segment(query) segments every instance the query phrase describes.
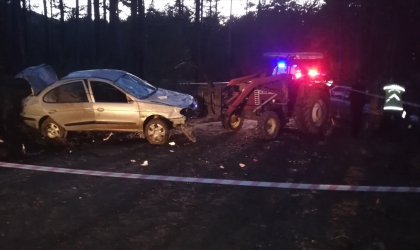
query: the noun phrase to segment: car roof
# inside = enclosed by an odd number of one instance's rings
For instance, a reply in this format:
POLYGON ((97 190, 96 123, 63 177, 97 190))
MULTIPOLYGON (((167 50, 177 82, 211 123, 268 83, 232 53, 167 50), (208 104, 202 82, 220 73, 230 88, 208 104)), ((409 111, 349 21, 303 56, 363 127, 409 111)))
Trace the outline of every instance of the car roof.
POLYGON ((322 53, 312 52, 270 52, 264 54, 265 57, 280 58, 303 59, 323 59, 323 55, 322 53))
POLYGON ((340 86, 336 86, 331 89, 338 88, 351 89, 351 87, 349 86, 344 86, 338 85, 340 86))
POLYGON ((95 69, 93 70, 89 70, 79 71, 73 72, 62 78, 62 79, 83 78, 98 78, 107 80, 111 81, 115 81, 122 77, 124 75, 128 73, 126 72, 121 70, 107 69, 95 69))

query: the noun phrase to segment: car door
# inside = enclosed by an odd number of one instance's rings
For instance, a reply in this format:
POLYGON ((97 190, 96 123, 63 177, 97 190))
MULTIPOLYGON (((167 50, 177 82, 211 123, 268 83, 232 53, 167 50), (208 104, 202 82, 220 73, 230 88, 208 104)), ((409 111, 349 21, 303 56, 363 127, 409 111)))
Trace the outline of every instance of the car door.
POLYGON ((140 115, 138 103, 132 100, 122 91, 114 86, 112 83, 98 80, 89 80, 89 88, 93 102, 93 107, 95 115, 95 126, 97 130, 108 131, 138 131, 140 127, 140 115))
POLYGON ((346 88, 345 91, 343 98, 342 107, 341 111, 342 109, 341 116, 342 114, 342 119, 349 120, 350 122, 351 118, 351 106, 350 98, 351 88, 346 88))
POLYGON ((43 95, 41 107, 52 119, 69 131, 82 130, 91 130, 94 123, 93 103, 89 101, 89 97, 87 91, 87 86, 83 80, 75 80, 58 86, 48 91, 43 95))
POLYGON ((343 106, 344 101, 343 99, 345 92, 345 88, 339 86, 334 88, 331 91, 331 109, 332 115, 338 118, 342 118, 342 116, 344 105, 343 106))

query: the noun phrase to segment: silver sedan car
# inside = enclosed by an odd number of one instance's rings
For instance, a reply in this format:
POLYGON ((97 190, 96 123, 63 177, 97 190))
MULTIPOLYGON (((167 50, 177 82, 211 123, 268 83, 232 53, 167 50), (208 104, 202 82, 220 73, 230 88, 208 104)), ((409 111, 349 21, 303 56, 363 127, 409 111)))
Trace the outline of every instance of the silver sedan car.
POLYGON ((196 109, 197 106, 192 96, 155 87, 141 79, 129 73, 119 70, 91 70, 74 72, 59 80, 50 66, 44 65, 34 67, 29 67, 16 76, 25 79, 32 85, 33 94, 24 100, 23 115, 25 122, 29 125, 40 130, 43 136, 51 138, 65 138, 68 131, 104 131, 127 132, 137 132, 144 135, 151 144, 163 144, 168 142, 172 128, 180 128, 189 139, 195 140, 192 130, 187 126, 186 115, 191 109, 196 109))

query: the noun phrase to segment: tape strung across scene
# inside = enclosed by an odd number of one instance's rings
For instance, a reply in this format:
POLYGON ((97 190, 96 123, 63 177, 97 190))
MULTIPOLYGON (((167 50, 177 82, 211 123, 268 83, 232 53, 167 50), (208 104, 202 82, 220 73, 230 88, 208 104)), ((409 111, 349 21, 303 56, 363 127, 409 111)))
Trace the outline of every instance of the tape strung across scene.
MULTIPOLYGON (((352 91, 364 94, 368 96, 376 97, 378 98, 385 99, 385 96, 378 95, 365 92, 357 90, 355 90, 351 88, 348 89, 351 91, 352 91)), ((420 104, 409 102, 403 101, 401 102, 405 105, 416 107, 420 108, 420 104)), ((204 82, 200 83, 179 83, 182 85, 204 85, 208 84, 207 82, 204 82)), ((227 84, 230 82, 214 82, 213 84, 217 85, 218 84, 227 84)), ((331 84, 331 86, 342 87, 344 87, 341 85, 331 84)))
POLYGON ((345 191, 368 192, 397 192, 416 193, 420 193, 420 187, 403 187, 369 186, 334 185, 317 184, 288 183, 253 181, 234 180, 224 179, 213 179, 189 177, 166 176, 158 175, 149 175, 125 173, 110 172, 86 170, 73 169, 49 167, 31 165, 19 164, 0 162, 0 167, 48 172, 72 174, 92 176, 109 177, 135 179, 150 180, 167 181, 178 182, 195 183, 210 184, 225 185, 240 186, 263 187, 289 189, 314 190, 345 191))
MULTIPOLYGON (((376 97, 382 99, 386 99, 385 96, 378 95, 365 92, 357 90, 355 90, 351 88, 348 89, 351 91, 352 91, 364 94, 368 96, 376 97)), ((416 107, 420 107, 420 104, 409 102, 403 101, 401 102, 405 105, 416 107)), ((342 87, 341 85, 337 85, 333 84, 330 86, 341 87, 342 87)))

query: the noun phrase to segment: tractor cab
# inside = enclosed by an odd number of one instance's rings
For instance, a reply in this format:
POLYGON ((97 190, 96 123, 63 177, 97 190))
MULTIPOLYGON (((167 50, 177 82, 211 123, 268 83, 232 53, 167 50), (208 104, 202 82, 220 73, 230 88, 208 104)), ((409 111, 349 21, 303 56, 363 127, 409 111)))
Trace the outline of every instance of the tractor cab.
POLYGON ((265 57, 269 57, 275 65, 271 75, 279 75, 284 74, 291 75, 293 80, 301 80, 305 79, 312 80, 320 80, 325 74, 325 70, 323 67, 323 53, 303 52, 292 53, 288 52, 273 52, 264 54, 265 57))

